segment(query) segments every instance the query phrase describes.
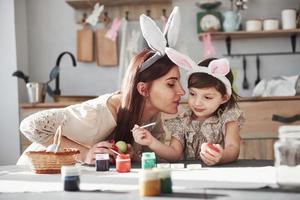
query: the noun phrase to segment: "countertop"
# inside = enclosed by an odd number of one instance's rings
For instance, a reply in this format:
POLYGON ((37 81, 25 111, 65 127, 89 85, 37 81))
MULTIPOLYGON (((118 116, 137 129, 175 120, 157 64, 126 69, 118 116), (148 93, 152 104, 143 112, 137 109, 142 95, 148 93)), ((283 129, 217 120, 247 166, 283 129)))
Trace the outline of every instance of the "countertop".
MULTIPOLYGON (((60 108, 75 104, 81 102, 46 102, 44 103, 22 103, 20 104, 20 108, 24 109, 39 108, 60 108)), ((300 96, 280 96, 276 97, 242 97, 237 101, 240 102, 250 102, 267 101, 271 101, 290 100, 300 100, 300 96)), ((184 99, 180 102, 184 105, 187 101, 188 100, 184 99)))

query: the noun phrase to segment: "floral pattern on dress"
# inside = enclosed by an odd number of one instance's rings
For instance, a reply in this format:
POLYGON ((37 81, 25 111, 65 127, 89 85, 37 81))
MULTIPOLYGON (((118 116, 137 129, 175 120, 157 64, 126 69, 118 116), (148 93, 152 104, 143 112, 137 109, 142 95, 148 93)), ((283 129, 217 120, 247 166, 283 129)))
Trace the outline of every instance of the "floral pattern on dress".
POLYGON ((233 121, 237 121, 239 128, 241 128, 245 120, 243 112, 237 108, 231 108, 223 111, 219 111, 215 116, 210 117, 203 121, 193 120, 192 117, 192 111, 189 109, 184 112, 176 117, 171 119, 164 120, 164 127, 173 135, 171 136, 175 138, 181 143, 184 148, 184 159, 189 160, 199 160, 200 158, 201 145, 204 143, 213 143, 222 145, 224 148, 225 131, 226 123, 233 121))

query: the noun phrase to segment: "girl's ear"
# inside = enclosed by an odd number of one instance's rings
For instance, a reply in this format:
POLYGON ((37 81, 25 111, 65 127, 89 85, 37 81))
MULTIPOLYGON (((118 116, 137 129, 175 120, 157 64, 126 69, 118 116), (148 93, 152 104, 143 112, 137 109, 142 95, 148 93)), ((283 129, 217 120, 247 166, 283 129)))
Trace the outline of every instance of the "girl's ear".
POLYGON ((230 97, 228 94, 226 94, 222 97, 222 101, 221 104, 223 104, 229 101, 230 97))
POLYGON ((137 89, 140 95, 145 97, 149 96, 148 84, 144 82, 139 82, 137 85, 137 89))

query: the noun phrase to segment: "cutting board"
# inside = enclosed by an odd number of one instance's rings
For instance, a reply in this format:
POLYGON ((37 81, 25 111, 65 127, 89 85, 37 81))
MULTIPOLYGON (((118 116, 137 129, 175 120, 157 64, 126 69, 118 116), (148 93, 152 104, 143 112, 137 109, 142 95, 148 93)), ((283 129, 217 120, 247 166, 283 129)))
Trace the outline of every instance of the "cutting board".
POLYGON ((118 39, 115 40, 117 41, 113 41, 105 37, 105 35, 108 30, 109 29, 103 28, 96 30, 96 53, 97 65, 100 66, 117 66, 118 64, 118 54, 117 43, 118 39))
POLYGON ((84 28, 82 29, 77 31, 77 60, 81 62, 93 62, 94 60, 94 41, 93 30, 92 30, 88 28, 84 28))

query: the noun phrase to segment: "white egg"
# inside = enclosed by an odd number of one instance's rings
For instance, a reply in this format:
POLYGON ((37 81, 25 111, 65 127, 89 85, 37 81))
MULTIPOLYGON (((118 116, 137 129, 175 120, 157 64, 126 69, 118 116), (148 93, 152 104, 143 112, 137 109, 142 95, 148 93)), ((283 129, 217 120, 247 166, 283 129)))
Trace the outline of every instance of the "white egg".
POLYGON ((46 148, 46 152, 55 152, 57 147, 57 145, 56 144, 52 144, 50 145, 46 148))

